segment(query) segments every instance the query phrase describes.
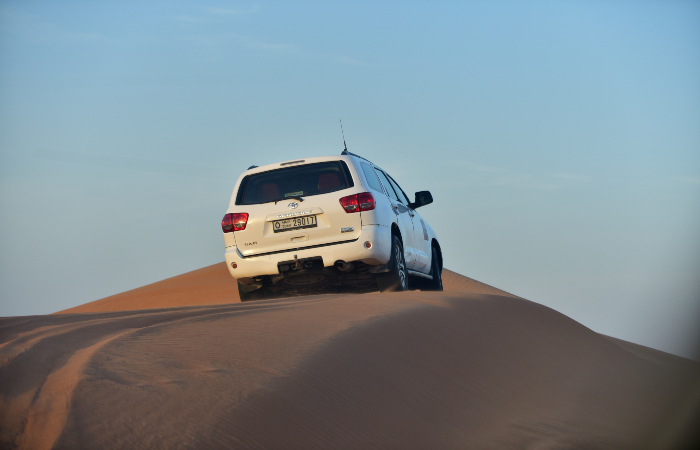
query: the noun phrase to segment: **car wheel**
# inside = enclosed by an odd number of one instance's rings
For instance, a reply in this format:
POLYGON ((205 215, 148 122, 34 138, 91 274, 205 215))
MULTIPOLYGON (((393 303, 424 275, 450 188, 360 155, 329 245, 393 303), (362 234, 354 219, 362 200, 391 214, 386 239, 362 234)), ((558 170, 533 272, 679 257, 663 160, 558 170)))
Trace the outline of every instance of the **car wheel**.
POLYGON ((437 250, 433 246, 432 251, 431 268, 431 272, 432 280, 425 279, 420 281, 424 282, 423 283, 420 290, 429 291, 443 291, 443 287, 441 275, 442 269, 440 266, 437 254, 437 250))
POLYGON ((403 248, 400 240, 396 235, 392 235, 392 245, 391 258, 389 263, 390 271, 385 273, 381 273, 377 275, 377 284, 381 292, 398 291, 404 291, 408 289, 408 275, 405 262, 403 248))
POLYGON ((251 301, 258 300, 262 300, 267 298, 264 291, 264 288, 259 288, 252 291, 244 292, 242 288, 240 283, 238 283, 239 294, 241 302, 251 301))

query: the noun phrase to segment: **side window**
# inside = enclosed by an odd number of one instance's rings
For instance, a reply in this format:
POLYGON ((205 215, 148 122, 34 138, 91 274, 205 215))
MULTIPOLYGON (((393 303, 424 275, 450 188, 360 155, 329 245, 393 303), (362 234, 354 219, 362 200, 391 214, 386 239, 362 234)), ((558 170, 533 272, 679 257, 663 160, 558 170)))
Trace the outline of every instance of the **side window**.
POLYGON ((372 167, 365 163, 360 162, 360 165, 364 173, 370 188, 383 194, 383 190, 379 180, 375 172, 372 167))
POLYGON ((399 199, 391 185, 391 184, 386 175, 381 170, 375 169, 376 173, 379 177, 387 191, 390 197, 396 201, 399 201, 399 199))
POLYGON ((399 198, 399 201, 405 205, 411 204, 407 197, 403 191, 394 180, 394 179, 389 176, 389 180, 391 183, 399 198))

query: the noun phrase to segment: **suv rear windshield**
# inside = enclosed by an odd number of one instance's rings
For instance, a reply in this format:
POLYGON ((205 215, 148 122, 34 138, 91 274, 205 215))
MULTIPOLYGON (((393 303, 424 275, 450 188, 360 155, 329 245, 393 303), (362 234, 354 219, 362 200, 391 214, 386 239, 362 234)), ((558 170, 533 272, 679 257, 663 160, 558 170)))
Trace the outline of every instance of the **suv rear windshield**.
POLYGON ((278 169, 247 176, 242 180, 236 199, 236 205, 243 205, 260 204, 293 197, 305 197, 333 192, 355 186, 345 161, 330 161, 278 169))

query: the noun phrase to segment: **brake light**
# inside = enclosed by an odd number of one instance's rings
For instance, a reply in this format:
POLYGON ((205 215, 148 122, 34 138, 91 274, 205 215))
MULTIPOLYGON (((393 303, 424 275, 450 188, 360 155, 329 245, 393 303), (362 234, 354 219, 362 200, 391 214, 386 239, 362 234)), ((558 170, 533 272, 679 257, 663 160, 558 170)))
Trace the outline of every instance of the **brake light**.
POLYGON ((371 193, 366 192, 362 193, 344 197, 339 200, 341 205, 346 212, 347 213, 353 213, 363 211, 367 211, 375 209, 376 203, 371 193))
POLYGON ((341 205, 347 213, 352 213, 360 211, 359 206, 357 195, 352 195, 350 196, 344 197, 339 200, 341 205))
POLYGON ((371 194, 367 192, 358 194, 358 200, 360 207, 360 211, 367 211, 375 209, 376 203, 375 205, 375 200, 371 194))
POLYGON ((235 231, 241 231, 245 229, 247 224, 248 216, 250 216, 246 213, 229 213, 224 216, 222 223, 222 229, 224 233, 227 233, 235 231))

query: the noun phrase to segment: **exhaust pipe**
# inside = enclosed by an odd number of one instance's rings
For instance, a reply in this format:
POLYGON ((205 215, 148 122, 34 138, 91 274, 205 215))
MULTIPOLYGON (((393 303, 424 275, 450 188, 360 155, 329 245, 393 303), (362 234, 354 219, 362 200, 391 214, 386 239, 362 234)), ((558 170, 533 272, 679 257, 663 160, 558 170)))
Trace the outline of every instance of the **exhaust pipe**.
POLYGON ((335 263, 336 267, 340 270, 344 272, 349 272, 353 270, 354 268, 354 263, 350 262, 349 263, 341 260, 340 260, 335 263))

